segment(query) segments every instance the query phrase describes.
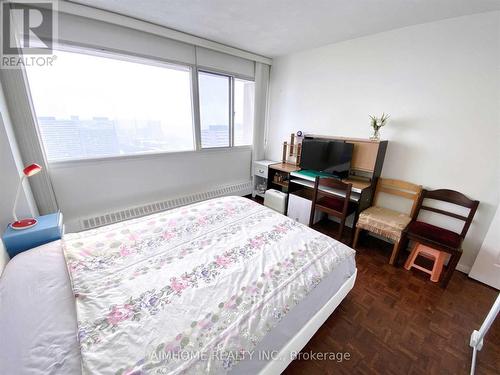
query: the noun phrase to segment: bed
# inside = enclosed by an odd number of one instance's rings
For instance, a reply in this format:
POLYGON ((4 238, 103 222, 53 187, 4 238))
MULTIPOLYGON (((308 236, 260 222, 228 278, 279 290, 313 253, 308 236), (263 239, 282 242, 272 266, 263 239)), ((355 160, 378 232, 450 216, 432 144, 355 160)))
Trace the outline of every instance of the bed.
POLYGON ((238 197, 224 197, 133 220, 79 233, 65 235, 63 239, 20 254, 9 262, 0 280, 0 374, 65 374, 172 374, 183 373, 278 374, 287 366, 353 287, 356 276, 354 251, 345 245, 250 200, 238 197))

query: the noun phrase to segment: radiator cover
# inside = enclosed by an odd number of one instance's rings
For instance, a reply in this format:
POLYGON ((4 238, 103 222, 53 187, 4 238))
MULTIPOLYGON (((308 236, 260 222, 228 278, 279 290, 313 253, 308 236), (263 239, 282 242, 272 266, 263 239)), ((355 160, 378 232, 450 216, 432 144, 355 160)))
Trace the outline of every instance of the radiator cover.
POLYGON ((177 197, 162 201, 153 202, 148 204, 126 208, 124 209, 100 214, 93 216, 80 219, 81 230, 86 230, 103 226, 119 222, 126 220, 144 216, 163 211, 217 197, 232 195, 237 195, 242 196, 251 194, 252 190, 252 184, 250 180, 248 182, 226 185, 218 187, 198 193, 177 197))

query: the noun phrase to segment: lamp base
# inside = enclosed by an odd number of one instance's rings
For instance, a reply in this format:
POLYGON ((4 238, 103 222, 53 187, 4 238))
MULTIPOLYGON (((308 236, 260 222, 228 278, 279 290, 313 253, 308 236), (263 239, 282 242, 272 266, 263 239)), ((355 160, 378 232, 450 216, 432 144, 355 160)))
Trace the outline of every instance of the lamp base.
POLYGON ((15 230, 22 230, 30 228, 36 225, 38 221, 34 218, 27 218, 25 219, 17 220, 17 221, 10 223, 10 227, 15 230))

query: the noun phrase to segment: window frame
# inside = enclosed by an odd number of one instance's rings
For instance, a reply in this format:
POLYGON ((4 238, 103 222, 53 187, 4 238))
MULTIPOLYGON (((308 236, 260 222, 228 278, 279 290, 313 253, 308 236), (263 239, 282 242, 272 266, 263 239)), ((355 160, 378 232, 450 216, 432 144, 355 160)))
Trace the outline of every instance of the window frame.
MULTIPOLYGON (((250 81, 256 83, 253 77, 231 73, 216 69, 202 67, 195 64, 191 64, 138 54, 126 52, 95 48, 86 46, 64 43, 58 43, 53 47, 55 56, 58 51, 76 53, 119 60, 148 65, 159 67, 183 67, 188 69, 190 73, 193 140, 193 150, 177 151, 156 151, 119 155, 100 156, 84 158, 75 158, 63 160, 48 160, 45 148, 41 135, 38 119, 31 94, 30 84, 26 72, 25 76, 26 89, 33 111, 38 141, 44 154, 45 159, 50 166, 59 166, 91 162, 121 160, 154 157, 161 157, 167 155, 178 155, 201 152, 214 152, 234 149, 245 150, 253 150, 253 144, 247 145, 234 146, 234 79, 240 79, 250 81), (224 76, 229 78, 230 101, 229 106, 229 146, 203 148, 201 142, 201 129, 199 83, 198 80, 199 72, 217 75, 224 76)), ((255 121, 253 125, 255 132, 255 121)))
POLYGON ((199 74, 203 73, 220 77, 228 78, 229 85, 228 86, 229 93, 228 97, 229 101, 228 106, 228 123, 229 127, 228 132, 228 140, 229 146, 204 147, 202 146, 201 131, 201 111, 200 106, 199 83, 197 87, 198 91, 198 107, 200 114, 199 123, 200 131, 200 135, 199 150, 222 149, 233 148, 233 143, 232 136, 233 120, 234 114, 231 113, 233 106, 234 99, 232 90, 234 78, 228 74, 219 73, 215 72, 205 69, 201 68, 196 69, 197 80, 199 81, 199 74))
POLYGON ((256 100, 255 95, 256 90, 255 89, 255 79, 253 78, 246 77, 242 75, 233 75, 233 94, 232 98, 233 102, 232 106, 233 110, 232 114, 233 124, 233 140, 232 147, 246 147, 250 146, 253 147, 253 139, 251 144, 249 145, 240 145, 238 146, 234 145, 234 120, 236 113, 234 109, 234 105, 235 101, 234 96, 235 91, 235 87, 234 83, 236 79, 246 81, 253 82, 254 86, 254 106, 253 110, 252 139, 253 135, 255 131, 255 105, 256 100))
MULTIPOLYGON (((248 81, 255 83, 255 79, 247 76, 223 72, 219 70, 209 69, 201 67, 197 67, 196 71, 197 81, 199 73, 211 74, 216 76, 220 76, 229 78, 229 142, 229 146, 207 147, 202 147, 201 140, 201 118, 199 123, 200 129, 200 145, 199 143, 200 150, 221 149, 233 148, 238 147, 253 147, 253 144, 247 145, 234 146, 234 125, 235 111, 234 107, 235 101, 234 94, 235 96, 235 81, 236 79, 248 81)), ((253 129, 255 132, 255 121, 254 119, 253 129)), ((199 90, 198 92, 197 91, 199 101, 199 90)))

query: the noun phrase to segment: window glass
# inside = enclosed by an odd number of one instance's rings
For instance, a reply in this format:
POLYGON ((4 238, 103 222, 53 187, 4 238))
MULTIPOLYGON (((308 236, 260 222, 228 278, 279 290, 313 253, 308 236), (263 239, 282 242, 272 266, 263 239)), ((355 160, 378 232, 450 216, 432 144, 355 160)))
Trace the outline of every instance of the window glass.
POLYGON ((229 119, 230 111, 230 77, 203 72, 199 72, 198 79, 199 83, 200 111, 201 144, 203 148, 226 147, 230 147, 230 123, 229 119))
POLYGON ((168 152, 194 150, 194 140, 191 83, 191 68, 167 64, 156 64, 125 60, 82 53, 56 51, 57 58, 52 67, 27 67, 28 81, 42 139, 49 161, 138 154, 143 153, 168 152))

